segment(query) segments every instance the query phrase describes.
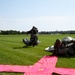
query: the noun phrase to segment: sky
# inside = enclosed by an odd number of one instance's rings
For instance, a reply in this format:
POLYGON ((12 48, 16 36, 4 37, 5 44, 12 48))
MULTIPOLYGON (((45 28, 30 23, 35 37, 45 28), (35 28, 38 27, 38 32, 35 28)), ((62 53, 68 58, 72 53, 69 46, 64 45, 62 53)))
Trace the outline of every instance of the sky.
POLYGON ((23 31, 27 31, 31 29, 33 25, 34 26, 37 27, 39 31, 56 31, 56 30, 60 31, 75 30, 75 0, 0 0, 0 30, 12 30, 23 31))

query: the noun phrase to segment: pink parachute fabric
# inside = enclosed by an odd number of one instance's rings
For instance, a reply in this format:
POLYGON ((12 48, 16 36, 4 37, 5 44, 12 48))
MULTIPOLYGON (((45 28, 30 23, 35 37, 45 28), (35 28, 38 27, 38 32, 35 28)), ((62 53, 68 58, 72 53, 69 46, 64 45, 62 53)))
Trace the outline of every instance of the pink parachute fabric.
POLYGON ((57 61, 57 57, 55 56, 44 56, 43 58, 33 65, 33 67, 29 70, 30 71, 24 74, 25 75, 52 75, 53 72, 57 61))
POLYGON ((24 66, 12 65, 0 65, 0 72, 28 72, 29 70, 32 66, 24 66))
POLYGON ((42 58, 36 63, 32 66, 25 66, 11 65, 0 65, 0 72, 23 72, 24 74, 25 75, 52 75, 52 73, 57 73, 61 75, 75 75, 75 69, 67 68, 59 68, 55 67, 56 63, 58 58, 55 56, 45 56, 42 58))
POLYGON ((54 72, 62 75, 75 75, 75 69, 69 68, 55 68, 54 72))

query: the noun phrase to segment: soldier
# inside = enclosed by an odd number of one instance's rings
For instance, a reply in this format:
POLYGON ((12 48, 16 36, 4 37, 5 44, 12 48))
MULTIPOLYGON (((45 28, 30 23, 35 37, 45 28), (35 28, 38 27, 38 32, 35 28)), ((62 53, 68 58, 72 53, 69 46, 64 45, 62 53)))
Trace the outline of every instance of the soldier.
MULTIPOLYGON (((30 41, 24 44, 31 46, 31 44, 34 48, 35 45, 39 45, 38 44, 37 40, 38 42, 37 32, 38 34, 38 30, 34 25, 31 30, 26 32, 28 34, 30 34, 30 41)), ((24 42, 24 41, 23 40, 23 42, 24 42)))

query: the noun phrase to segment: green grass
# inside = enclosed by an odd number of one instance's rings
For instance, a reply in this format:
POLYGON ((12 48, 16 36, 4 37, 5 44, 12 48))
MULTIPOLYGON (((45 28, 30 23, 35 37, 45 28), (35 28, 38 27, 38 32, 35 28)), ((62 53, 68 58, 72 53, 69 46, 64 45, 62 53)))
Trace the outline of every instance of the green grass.
MULTIPOLYGON (((32 47, 33 46, 26 48, 22 47, 25 46, 23 42, 22 41, 23 38, 27 38, 31 37, 28 35, 29 36, 23 35, 0 35, 0 64, 4 64, 17 65, 32 65, 42 58, 44 55, 51 55, 51 53, 49 52, 45 52, 44 49, 49 46, 53 45, 55 41, 57 38, 61 39, 65 37, 66 36, 70 36, 75 38, 75 35, 68 35, 70 34, 62 35, 51 35, 47 34, 49 35, 39 35, 38 37, 41 42, 38 46, 32 47)), ((75 63, 74 65, 75 61, 75 58, 71 57, 72 58, 63 57, 59 57, 58 60, 57 65, 55 66, 60 67, 64 67, 75 68, 75 63)), ((0 75, 23 75, 23 73, 0 73, 0 75)))

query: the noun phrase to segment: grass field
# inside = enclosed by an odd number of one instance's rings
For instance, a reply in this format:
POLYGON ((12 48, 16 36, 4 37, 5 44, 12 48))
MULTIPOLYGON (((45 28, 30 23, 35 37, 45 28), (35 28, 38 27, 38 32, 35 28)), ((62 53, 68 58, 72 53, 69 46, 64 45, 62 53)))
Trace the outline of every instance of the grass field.
MULTIPOLYGON (((51 55, 51 53, 49 52, 45 52, 44 49, 49 46, 53 45, 56 39, 59 38, 61 39, 65 37, 66 36, 70 36, 74 38, 75 38, 75 35, 71 35, 67 34, 63 35, 51 35, 47 34, 45 35, 41 34, 43 35, 38 35, 39 40, 41 41, 39 45, 34 47, 30 46, 32 47, 24 48, 24 46, 25 46, 23 42, 22 41, 23 38, 28 38, 31 36, 27 35, 0 35, 0 64, 4 64, 17 65, 32 65, 42 58, 44 55, 51 55)), ((68 58, 70 57, 59 57, 58 61, 56 66, 59 67, 64 67, 75 68, 75 59, 74 57, 68 58)), ((0 75, 23 75, 23 73, 0 73, 0 75)))

